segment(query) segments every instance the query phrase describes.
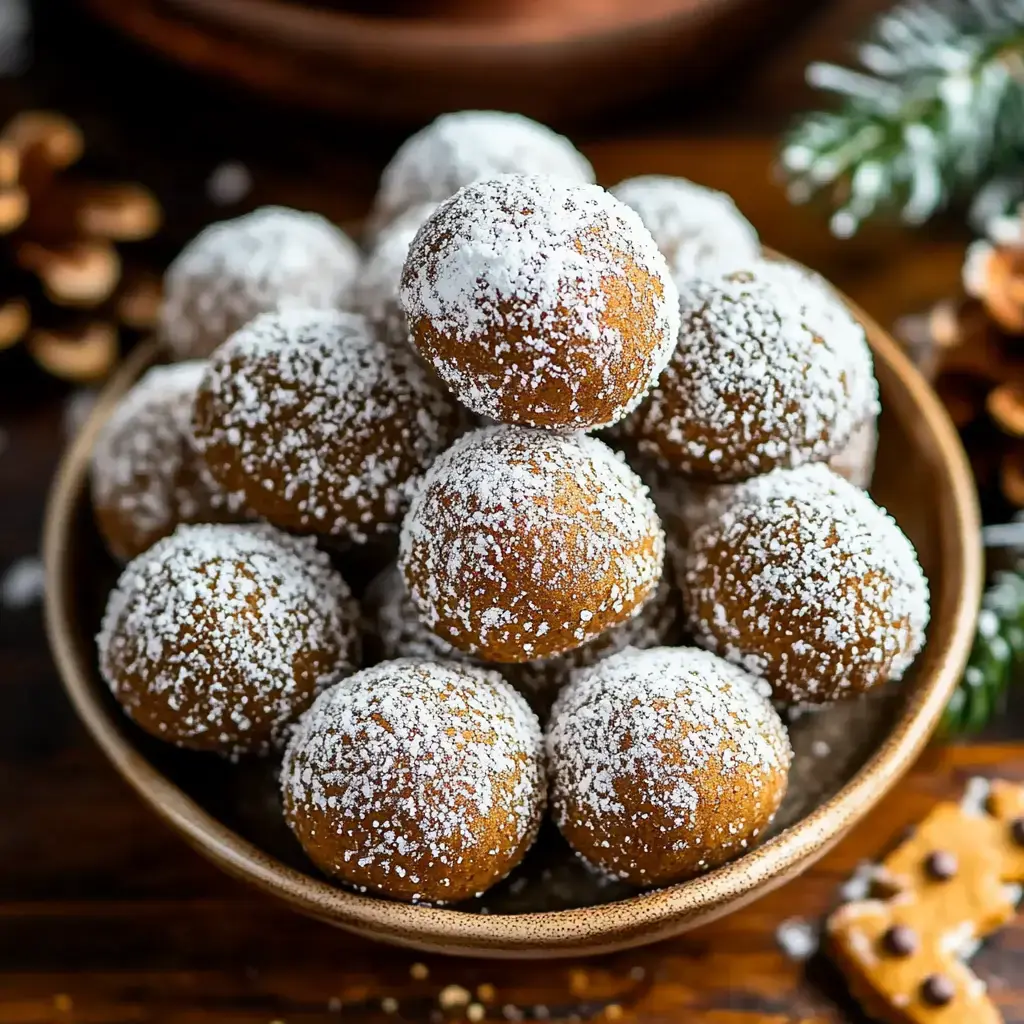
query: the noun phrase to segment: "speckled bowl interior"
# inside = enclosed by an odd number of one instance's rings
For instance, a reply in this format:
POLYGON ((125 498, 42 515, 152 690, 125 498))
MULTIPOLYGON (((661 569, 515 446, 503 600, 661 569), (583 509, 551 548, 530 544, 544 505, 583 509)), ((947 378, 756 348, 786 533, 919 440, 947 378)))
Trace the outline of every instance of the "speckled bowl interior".
MULTIPOLYGON (((925 648, 904 682, 872 696, 799 717, 790 727, 797 755, 788 796, 767 842, 704 877, 655 891, 639 892, 595 878, 582 867, 549 824, 524 863, 508 879, 478 900, 453 908, 411 906, 346 891, 316 873, 282 822, 274 761, 235 764, 165 746, 142 733, 120 711, 97 673, 93 638, 118 566, 107 556, 91 518, 87 484, 89 455, 99 429, 125 390, 158 355, 154 347, 139 348, 110 383, 63 460, 53 486, 45 527, 48 626, 53 650, 69 696, 101 748, 139 795, 189 843, 227 871, 307 914, 373 938, 446 953, 499 957, 563 956, 609 951, 659 940, 730 912, 799 873, 831 846, 886 793, 924 746, 961 672, 970 648, 982 581, 979 522, 971 474, 956 433, 935 396, 888 335, 858 310, 874 352, 883 403, 878 461, 872 492, 914 541, 932 590, 932 619, 925 648)), ((368 557, 344 568, 357 587, 375 568, 368 557)))

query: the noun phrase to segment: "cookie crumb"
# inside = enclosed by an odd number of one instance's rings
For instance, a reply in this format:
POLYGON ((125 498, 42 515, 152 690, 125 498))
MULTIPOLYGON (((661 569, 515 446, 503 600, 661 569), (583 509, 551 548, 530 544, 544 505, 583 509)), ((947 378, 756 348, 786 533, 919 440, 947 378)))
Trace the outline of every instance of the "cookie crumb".
POLYGON ((780 923, 775 934, 777 944, 790 959, 798 962, 807 960, 817 952, 819 945, 818 931, 815 925, 810 922, 800 918, 793 917, 787 919, 780 923))
POLYGON ((466 1007, 470 1002, 472 997, 470 992, 461 986, 456 984, 451 984, 444 987, 439 993, 437 999, 439 1006, 444 1010, 466 1007))
POLYGON ((578 969, 572 969, 569 975, 569 982, 571 994, 579 996, 586 993, 589 987, 589 976, 584 970, 578 969))
POLYGON ((411 965, 409 969, 409 973, 412 978, 419 981, 426 980, 429 976, 429 968, 424 964, 420 962, 416 962, 411 965))

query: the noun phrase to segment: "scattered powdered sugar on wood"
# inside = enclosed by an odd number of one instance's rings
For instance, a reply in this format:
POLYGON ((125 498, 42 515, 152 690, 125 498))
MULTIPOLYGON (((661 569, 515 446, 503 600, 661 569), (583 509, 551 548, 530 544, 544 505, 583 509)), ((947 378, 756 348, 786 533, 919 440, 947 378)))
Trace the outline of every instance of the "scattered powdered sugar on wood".
POLYGON ((987 804, 991 788, 991 781, 985 777, 973 776, 967 782, 961 800, 961 806, 966 814, 980 817, 987 814, 987 804))
POLYGON ((840 899, 845 902, 851 902, 866 899, 870 895, 879 875, 880 867, 878 863, 870 860, 862 860, 857 865, 853 873, 841 886, 839 890, 840 899))
POLYGON ((468 666, 402 659, 364 670, 322 694, 301 719, 286 750, 281 778, 287 818, 303 843, 326 869, 361 887, 371 887, 412 900, 443 901, 445 890, 455 890, 477 871, 487 872, 489 860, 509 871, 536 834, 546 797, 541 739, 538 721, 523 699, 495 673, 468 666))
POLYGON ((674 278, 680 286, 690 279, 741 264, 748 264, 759 257, 761 249, 757 231, 739 211, 732 197, 683 178, 659 175, 645 175, 627 179, 610 189, 611 193, 636 211, 666 258, 674 278))
POLYGON ((458 648, 499 661, 524 661, 580 646, 611 625, 631 617, 650 596, 662 575, 665 537, 646 488, 621 457, 599 441, 582 434, 564 435, 513 427, 487 427, 466 435, 432 464, 402 526, 399 561, 414 605, 425 623, 458 648))
POLYGON ((456 405, 407 348, 387 344, 363 316, 331 310, 289 309, 260 316, 232 336, 212 357, 197 399, 194 423, 196 442, 215 476, 229 489, 242 491, 253 510, 282 527, 346 537, 359 542, 376 533, 395 529, 422 472, 454 436, 459 426, 456 405))
POLYGON ((358 248, 348 236, 320 215, 278 207, 263 207, 242 217, 209 225, 186 246, 165 273, 164 300, 160 318, 160 334, 177 359, 208 356, 226 338, 258 314, 285 306, 336 308, 346 303, 361 261, 358 248))
POLYGON ((813 922, 793 916, 781 922, 776 929, 775 936, 779 948, 792 960, 796 962, 806 961, 816 954, 820 945, 820 926, 813 922))
POLYGON ((383 659, 412 658, 440 661, 454 660, 473 663, 499 671, 505 679, 530 698, 542 698, 533 705, 543 707, 568 681, 573 671, 593 664, 627 647, 644 649, 669 643, 678 637, 681 615, 678 594, 667 578, 663 578, 652 596, 636 616, 617 626, 613 626, 599 636, 575 649, 553 657, 541 658, 515 665, 498 665, 482 662, 452 646, 425 625, 419 617, 400 572, 396 566, 385 571, 372 582, 365 599, 383 659))
POLYGON ((822 701, 853 695, 902 676, 923 644, 929 613, 929 589, 913 548, 892 517, 875 505, 867 494, 835 475, 827 487, 802 489, 799 476, 777 476, 772 483, 751 486, 769 491, 763 500, 728 507, 718 522, 699 527, 692 535, 680 579, 691 630, 702 645, 770 680, 780 699, 822 701))
POLYGON ((510 173, 545 175, 575 183, 594 182, 594 172, 589 163, 567 138, 530 119, 515 113, 467 110, 444 114, 405 141, 384 170, 370 221, 371 237, 403 211, 420 202, 443 202, 462 187, 482 179, 510 173))
POLYGON ((857 427, 877 413, 877 389, 862 328, 835 296, 782 264, 762 261, 747 268, 693 281, 681 288, 681 327, 677 349, 650 398, 626 425, 642 452, 660 459, 669 468, 725 482, 766 473, 774 467, 827 459, 847 443, 857 427))
POLYGON ((111 524, 104 531, 117 557, 129 556, 182 523, 223 517, 219 513, 240 513, 243 503, 239 495, 228 495, 211 477, 194 446, 191 429, 193 402, 207 363, 198 360, 150 368, 119 402, 97 438, 91 461, 91 495, 102 522, 111 524))
POLYGON ((768 821, 776 808, 792 758, 787 732, 770 702, 764 682, 698 648, 657 648, 645 651, 625 650, 576 675, 555 703, 545 739, 552 778, 552 808, 559 827, 588 832, 594 848, 607 850, 612 864, 625 869, 631 859, 700 847, 710 854, 727 848, 745 849, 751 836, 750 821, 768 821), (736 819, 714 820, 724 806, 723 793, 733 793, 740 784, 751 789, 736 819))
POLYGON ((418 348, 463 403, 483 417, 528 425, 588 429, 611 425, 636 406, 664 368, 674 348, 679 322, 676 291, 665 261, 637 214, 597 185, 572 185, 554 179, 512 175, 479 182, 461 189, 427 220, 411 245, 399 296, 418 348))
POLYGON ((266 525, 183 525, 129 564, 109 597, 97 641, 101 673, 129 715, 170 741, 229 752, 262 751, 286 723, 307 706, 317 692, 352 671, 357 657, 356 616, 348 587, 312 538, 295 538, 266 525))
POLYGON ((18 558, 8 566, 0 580, 0 607, 10 610, 20 610, 38 604, 44 592, 45 572, 41 559, 35 555, 18 558))

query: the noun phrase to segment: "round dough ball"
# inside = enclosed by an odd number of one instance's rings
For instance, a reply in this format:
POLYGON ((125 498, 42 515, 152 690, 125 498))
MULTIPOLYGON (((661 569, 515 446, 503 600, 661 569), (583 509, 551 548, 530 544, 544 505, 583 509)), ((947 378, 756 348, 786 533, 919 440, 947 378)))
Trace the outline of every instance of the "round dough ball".
POLYGON ((700 185, 683 178, 659 175, 645 175, 627 179, 610 189, 611 193, 637 212, 665 257, 675 280, 680 287, 692 278, 704 276, 742 264, 747 265, 760 257, 761 247, 757 232, 740 212, 729 195, 700 185))
POLYGON ((568 184, 544 178, 507 176, 466 186, 441 206, 419 231, 408 253, 400 296, 414 344, 460 401, 475 413, 500 422, 559 429, 589 430, 614 424, 636 406, 658 378, 674 348, 679 326, 678 296, 664 259, 637 215, 598 186, 568 184))
POLYGON ((444 114, 405 141, 384 170, 369 222, 371 239, 410 207, 422 203, 441 203, 463 186, 502 174, 531 174, 552 177, 574 183, 592 183, 595 179, 592 167, 567 138, 520 114, 492 111, 468 110, 444 114))
POLYGON ((408 331, 399 301, 400 281, 410 246, 421 226, 437 208, 437 203, 419 203, 400 215, 379 234, 360 271, 353 288, 352 308, 383 329, 388 338, 408 344, 408 331))
POLYGON ((341 311, 290 309, 262 315, 240 330, 213 355, 197 396, 193 424, 197 445, 215 478, 228 490, 243 492, 248 506, 265 519, 285 529, 329 535, 360 543, 378 534, 395 530, 421 473, 455 437, 460 421, 455 403, 407 348, 387 344, 363 317, 341 311))
POLYGON ((667 885, 714 867, 747 850, 767 829, 785 794, 792 753, 785 727, 766 696, 764 682, 706 651, 690 648, 655 648, 647 651, 624 651, 577 675, 556 702, 546 734, 553 815, 564 837, 582 858, 602 871, 640 886, 667 885))
POLYGON ((300 722, 286 750, 281 777, 286 820, 308 855, 322 870, 356 888, 411 902, 454 903, 485 891, 518 864, 536 836, 545 803, 546 790, 541 733, 537 719, 521 697, 495 673, 463 665, 434 663, 409 659, 384 663, 363 671, 321 695, 300 722))
POLYGON ((357 612, 346 584, 311 538, 293 538, 265 524, 245 525, 183 525, 129 564, 110 594, 98 639, 100 671, 126 713, 144 730, 178 746, 230 755, 265 752, 281 739, 283 728, 307 708, 320 690, 354 671, 358 660, 357 612))
POLYGON ((93 450, 90 469, 91 495, 96 523, 113 557, 126 562, 172 532, 179 523, 234 521, 243 517, 240 496, 229 495, 216 484, 194 446, 191 430, 192 403, 206 366, 201 360, 150 368, 124 396, 102 428, 93 450))
MULTIPOLYGON (((539 715, 545 717, 555 697, 575 670, 592 665, 627 647, 642 649, 676 642, 681 632, 681 606, 678 592, 667 578, 662 578, 650 599, 635 616, 603 633, 579 647, 562 654, 516 664, 487 666, 497 669, 503 677, 525 695, 539 715)), ((374 580, 367 591, 365 603, 381 656, 386 659, 409 657, 443 662, 453 660, 481 665, 487 664, 453 647, 421 622, 397 567, 391 567, 374 580)))
POLYGON ((649 399, 624 426, 642 453, 655 458, 666 468, 712 482, 737 481, 781 467, 826 460, 845 447, 857 427, 878 413, 877 387, 863 330, 837 298, 778 263, 763 262, 706 279, 694 280, 681 290, 682 327, 673 357, 649 399))
POLYGON ((700 644, 768 679, 778 700, 819 703, 863 693, 903 674, 922 646, 929 615, 929 589, 913 548, 893 519, 862 490, 824 469, 817 482, 809 486, 806 474, 778 474, 749 493, 755 500, 736 501, 735 496, 718 520, 693 532, 683 562, 680 582, 691 631, 700 644))
POLYGON ((228 337, 259 314, 286 306, 336 308, 346 303, 362 259, 356 244, 343 232, 320 215, 278 207, 264 207, 238 218, 212 224, 191 241, 168 268, 164 282, 164 298, 160 316, 159 333, 175 359, 208 357, 228 337))
POLYGON ((560 435, 521 428, 491 427, 468 433, 430 467, 404 521, 400 541, 399 563, 413 603, 424 622, 452 646, 490 661, 516 663, 554 655, 581 645, 638 613, 662 577, 665 536, 644 484, 610 448, 585 435, 560 435))

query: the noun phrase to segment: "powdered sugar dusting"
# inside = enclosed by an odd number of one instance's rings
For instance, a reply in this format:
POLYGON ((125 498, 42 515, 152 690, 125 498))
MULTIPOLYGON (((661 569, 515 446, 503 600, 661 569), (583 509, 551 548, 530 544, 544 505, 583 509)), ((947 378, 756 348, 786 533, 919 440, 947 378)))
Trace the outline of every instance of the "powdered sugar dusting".
POLYGON ((719 522, 702 526, 692 534, 681 580, 690 627, 701 644, 765 677, 782 699, 821 701, 854 694, 901 676, 922 646, 929 615, 928 587, 912 546, 893 519, 858 488, 836 476, 825 486, 804 490, 797 475, 778 476, 760 487, 763 500, 727 507, 719 522))
POLYGON ((336 308, 346 303, 361 260, 358 248, 346 234, 319 215, 278 207, 263 207, 242 217, 209 225, 186 246, 166 272, 159 332, 175 357, 181 359, 209 356, 224 340, 258 314, 286 306, 336 308))
POLYGON ((307 707, 319 690, 352 671, 357 657, 356 618, 347 586, 312 539, 292 537, 264 525, 184 525, 127 565, 110 596, 97 640, 101 673, 127 713, 150 731, 180 745, 237 753, 265 750, 286 723, 307 707))
POLYGON ((122 399, 104 426, 92 451, 91 484, 93 502, 107 541, 116 557, 130 558, 181 523, 218 519, 240 512, 243 504, 238 495, 229 495, 213 481, 196 451, 190 430, 193 401, 206 367, 205 361, 190 361, 168 366, 155 366, 149 369, 122 399))
POLYGON ((647 175, 627 179, 610 189, 611 193, 636 211, 666 258, 674 278, 680 286, 690 279, 741 264, 748 264, 760 256, 760 243, 756 230, 742 215, 730 195, 700 185, 683 178, 658 175, 647 175))
POLYGON ((538 720, 521 697, 496 674, 472 667, 403 659, 366 669, 321 695, 297 727, 286 751, 281 779, 288 821, 302 842, 324 868, 361 887, 371 887, 406 899, 438 902, 473 894, 463 891, 468 883, 485 889, 513 866, 537 833, 546 791, 538 720))
MULTIPOLYGON (((504 678, 530 697, 552 695, 568 682, 571 671, 591 665, 627 647, 644 649, 664 644, 675 638, 680 618, 678 595, 667 579, 663 579, 650 599, 636 616, 575 649, 553 657, 537 659, 516 665, 489 665, 501 672, 504 678)), ((453 647, 430 629, 420 620, 397 566, 380 574, 370 587, 367 601, 384 659, 410 657, 435 661, 453 660, 474 662, 473 657, 453 647)))
POLYGON ((637 612, 661 578, 664 554, 664 535, 646 487, 615 452, 586 435, 560 435, 522 428, 488 427, 464 436, 432 465, 402 527, 399 561, 413 602, 424 622, 456 647, 498 661, 523 661, 577 647, 637 612))
POLYGON ((454 436, 458 425, 455 404, 408 349, 384 343, 364 317, 338 311, 291 309, 262 315, 234 335, 212 358, 196 403, 195 438, 214 475, 228 487, 244 492, 250 507, 278 526, 363 540, 374 533, 395 529, 421 473, 454 436))
POLYGON ((440 206, 415 237, 403 275, 400 298, 417 346, 463 403, 479 414, 497 421, 588 430, 614 423, 639 402, 666 364, 673 349, 679 323, 677 294, 664 259, 636 213, 596 185, 570 185, 552 179, 511 175, 469 185, 440 206))
POLYGON ((404 318, 399 303, 399 290, 403 268, 412 242, 421 226, 437 208, 437 203, 419 203, 408 209, 385 228, 378 236, 354 284, 352 303, 354 311, 361 313, 374 323, 380 325, 393 337, 400 336, 403 343, 407 342, 407 335, 404 329, 404 318))
POLYGON ((776 929, 776 942, 785 954, 793 961, 802 962, 809 959, 817 953, 820 945, 820 930, 818 925, 805 919, 793 917, 782 921, 776 929))
POLYGON ((707 852, 744 848, 753 833, 773 815, 793 756, 785 728, 763 691, 761 681, 705 651, 693 648, 657 648, 645 651, 625 651, 577 674, 555 704, 545 740, 553 779, 552 806, 557 824, 578 840, 580 831, 589 837, 586 855, 593 859, 599 850, 601 867, 625 877, 636 877, 636 866, 652 855, 666 856, 699 847, 707 852), (750 800, 740 801, 742 819, 721 818, 722 795, 741 782, 750 789, 750 800))
POLYGON ((466 110, 442 115, 403 143, 383 172, 370 223, 371 234, 375 234, 404 210, 420 202, 443 202, 462 187, 482 179, 510 173, 545 175, 575 183, 594 182, 594 172, 589 163, 568 139, 519 114, 491 111, 466 110))
POLYGON ((643 453, 656 457, 667 467, 710 479, 735 480, 764 473, 778 466, 826 460, 847 443, 856 428, 877 413, 877 392, 863 330, 836 297, 784 264, 765 261, 707 279, 694 280, 681 289, 681 328, 677 350, 650 398, 626 425, 643 453))

